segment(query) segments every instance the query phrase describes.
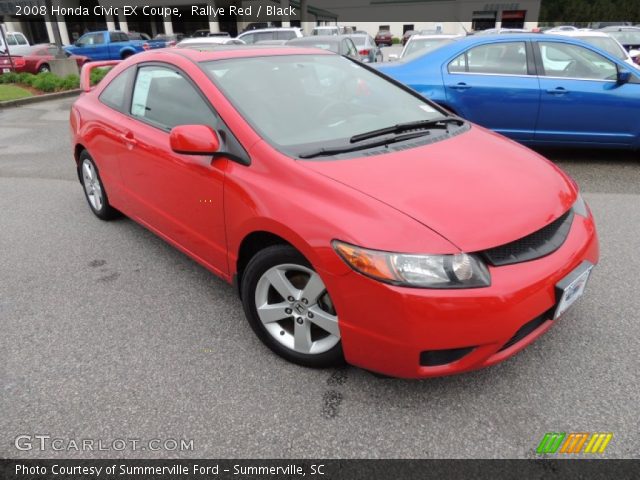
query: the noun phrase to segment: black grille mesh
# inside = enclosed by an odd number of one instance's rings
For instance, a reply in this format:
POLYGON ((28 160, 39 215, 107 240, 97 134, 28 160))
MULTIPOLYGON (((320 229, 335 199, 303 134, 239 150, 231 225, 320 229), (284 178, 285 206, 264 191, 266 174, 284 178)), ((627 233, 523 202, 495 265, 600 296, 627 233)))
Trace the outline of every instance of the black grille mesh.
POLYGON ((486 260, 491 264, 495 266, 500 266, 518 263, 533 260, 548 255, 556 250, 563 244, 567 237, 573 220, 574 215, 573 210, 570 210, 548 225, 537 231, 527 236, 513 242, 481 252, 486 260))

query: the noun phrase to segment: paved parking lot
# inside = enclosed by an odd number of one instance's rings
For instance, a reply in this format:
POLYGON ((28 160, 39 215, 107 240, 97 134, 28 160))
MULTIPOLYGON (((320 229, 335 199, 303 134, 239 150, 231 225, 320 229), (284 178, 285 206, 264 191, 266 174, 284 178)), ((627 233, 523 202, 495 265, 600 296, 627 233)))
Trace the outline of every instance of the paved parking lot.
POLYGON ((640 161, 635 154, 617 152, 544 151, 579 182, 596 215, 602 246, 601 262, 591 280, 587 294, 545 337, 502 365, 461 376, 421 381, 382 379, 360 369, 310 370, 289 364, 267 351, 251 332, 233 289, 132 221, 125 219, 107 223, 96 220, 87 207, 71 161, 67 119, 71 99, 0 111, 0 391, 0 457, 113 457, 115 452, 17 451, 12 443, 18 434, 44 434, 69 439, 161 438, 194 439, 193 452, 124 451, 116 456, 135 457, 531 457, 545 431, 614 432, 607 457, 639 457, 640 445, 638 365, 640 329, 640 161))

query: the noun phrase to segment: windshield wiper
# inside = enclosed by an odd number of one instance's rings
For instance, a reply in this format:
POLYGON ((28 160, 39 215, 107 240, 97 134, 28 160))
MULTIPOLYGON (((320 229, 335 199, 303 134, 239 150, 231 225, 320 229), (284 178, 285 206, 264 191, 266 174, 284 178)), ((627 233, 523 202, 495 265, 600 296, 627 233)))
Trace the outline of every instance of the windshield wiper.
POLYGON ((441 116, 433 119, 402 123, 352 136, 350 139, 350 143, 354 143, 384 135, 397 133, 401 133, 406 131, 422 129, 447 128, 447 123, 455 123, 459 125, 463 125, 465 121, 462 118, 454 116, 441 116))
POLYGON ((411 139, 431 134, 427 131, 423 131, 421 132, 414 132, 396 136, 391 138, 386 138, 372 142, 357 144, 359 145, 349 145, 337 147, 326 148, 322 148, 312 151, 304 153, 298 155, 299 158, 306 159, 322 156, 329 156, 377 147, 411 139))

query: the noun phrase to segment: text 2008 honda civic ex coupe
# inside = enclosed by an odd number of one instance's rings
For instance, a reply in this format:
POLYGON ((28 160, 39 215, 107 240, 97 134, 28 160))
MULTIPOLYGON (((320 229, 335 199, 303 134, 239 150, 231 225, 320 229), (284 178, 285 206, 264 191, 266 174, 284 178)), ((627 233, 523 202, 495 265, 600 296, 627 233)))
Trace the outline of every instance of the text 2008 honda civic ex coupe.
POLYGON ((414 378, 453 374, 495 364, 525 347, 543 333, 581 296, 599 253, 594 220, 575 183, 557 167, 525 147, 450 114, 413 91, 355 61, 326 52, 298 48, 252 47, 204 50, 178 49, 141 53, 116 65, 96 88, 87 87, 91 65, 82 70, 83 95, 73 104, 70 121, 77 171, 92 212, 103 220, 121 213, 135 220, 238 288, 249 324, 265 345, 281 356, 300 365, 323 367, 344 361, 385 375, 414 378))

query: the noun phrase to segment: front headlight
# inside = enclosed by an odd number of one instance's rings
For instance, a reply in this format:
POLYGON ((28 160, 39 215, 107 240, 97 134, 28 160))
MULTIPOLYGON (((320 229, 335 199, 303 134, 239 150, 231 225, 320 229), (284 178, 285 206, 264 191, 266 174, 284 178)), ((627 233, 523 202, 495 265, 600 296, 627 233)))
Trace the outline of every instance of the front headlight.
POLYGON ((366 249, 335 240, 331 244, 344 261, 353 269, 363 274, 383 282, 402 286, 439 289, 452 289, 485 287, 490 285, 490 274, 485 264, 476 256, 463 253, 448 255, 425 255, 396 253, 366 249))

